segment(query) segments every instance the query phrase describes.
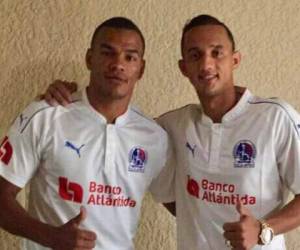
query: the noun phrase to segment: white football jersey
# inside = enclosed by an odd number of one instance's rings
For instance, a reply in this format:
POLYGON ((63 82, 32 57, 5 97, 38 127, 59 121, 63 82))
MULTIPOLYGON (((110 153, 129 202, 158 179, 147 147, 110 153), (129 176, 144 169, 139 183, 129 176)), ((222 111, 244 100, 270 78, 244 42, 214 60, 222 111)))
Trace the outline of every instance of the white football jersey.
MULTIPOLYGON (((168 143, 167 133, 152 120, 147 118, 134 108, 130 106, 126 113, 117 118, 115 124, 107 124, 106 119, 91 107, 84 90, 79 99, 66 107, 61 106, 53 107, 48 106, 44 101, 32 103, 15 121, 9 132, 2 142, 0 150, 0 175, 12 183, 22 188, 30 181, 29 214, 41 221, 56 226, 62 225, 78 214, 81 206, 87 208, 87 218, 82 222, 81 227, 96 232, 97 236, 96 250, 126 250, 133 249, 133 238, 136 232, 143 196, 164 166, 166 159, 168 143)), ((33 250, 46 248, 25 239, 24 249, 33 250)))
MULTIPOLYGON (((300 118, 296 111, 283 101, 276 99, 264 99, 253 96, 249 90, 245 90, 238 104, 224 116, 221 123, 213 123, 211 119, 202 112, 200 105, 189 105, 177 110, 169 112, 160 117, 158 121, 167 131, 174 146, 175 159, 169 162, 164 175, 161 175, 161 182, 170 183, 156 197, 158 201, 165 202, 176 201, 178 249, 183 250, 189 249, 214 250, 226 249, 225 241, 222 228, 224 223, 238 221, 240 217, 236 209, 236 203, 239 198, 257 219, 266 217, 271 213, 279 209, 286 201, 288 189, 295 194, 300 194, 300 118), (170 180, 169 176, 175 177, 170 180)), ((269 246, 256 246, 252 249, 277 250, 285 250, 285 245, 283 235, 277 235, 269 246)))

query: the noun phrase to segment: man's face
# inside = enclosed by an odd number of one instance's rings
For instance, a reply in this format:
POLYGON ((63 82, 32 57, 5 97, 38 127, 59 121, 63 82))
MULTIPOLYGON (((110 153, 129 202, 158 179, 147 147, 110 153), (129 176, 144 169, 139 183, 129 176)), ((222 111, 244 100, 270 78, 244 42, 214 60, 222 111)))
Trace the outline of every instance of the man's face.
POLYGON ((224 28, 219 25, 205 25, 203 26, 197 26, 185 33, 183 44, 183 59, 179 61, 179 66, 183 74, 188 78, 195 88, 199 97, 206 98, 217 96, 222 94, 233 86, 233 70, 239 65, 240 59, 240 53, 232 51, 232 45, 224 28))
POLYGON ((103 27, 98 33, 95 38, 92 48, 87 51, 86 60, 87 66, 91 73, 90 86, 97 94, 106 99, 115 100, 131 97, 135 84, 142 76, 144 68, 143 51, 143 44, 141 38, 138 33, 132 30, 103 27))

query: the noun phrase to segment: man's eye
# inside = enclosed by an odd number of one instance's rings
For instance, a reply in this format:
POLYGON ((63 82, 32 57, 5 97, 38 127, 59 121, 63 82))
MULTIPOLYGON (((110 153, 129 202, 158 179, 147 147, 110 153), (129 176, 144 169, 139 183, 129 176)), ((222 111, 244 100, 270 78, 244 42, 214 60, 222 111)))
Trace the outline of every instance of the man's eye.
POLYGON ((194 61, 198 60, 200 56, 199 53, 195 53, 197 52, 193 53, 190 53, 189 55, 189 59, 194 61))
POLYGON ((132 61, 136 61, 137 59, 138 58, 132 55, 126 55, 126 60, 130 62, 132 61))
POLYGON ((104 51, 106 50, 102 51, 101 52, 100 51, 101 55, 108 56, 112 54, 110 51, 104 51))
POLYGON ((219 50, 213 50, 212 52, 212 56, 215 58, 221 57, 222 56, 222 52, 219 50))

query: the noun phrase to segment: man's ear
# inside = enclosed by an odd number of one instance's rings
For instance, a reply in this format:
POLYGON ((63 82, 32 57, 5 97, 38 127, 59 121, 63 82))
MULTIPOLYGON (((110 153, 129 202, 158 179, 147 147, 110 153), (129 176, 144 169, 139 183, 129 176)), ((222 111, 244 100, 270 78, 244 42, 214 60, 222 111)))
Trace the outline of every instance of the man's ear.
POLYGON ((238 68, 239 64, 240 66, 241 58, 241 53, 239 51, 235 51, 233 54, 233 67, 234 69, 238 68))
POLYGON ((142 77, 143 76, 146 64, 146 61, 143 59, 142 59, 140 73, 138 79, 140 80, 142 77))
POLYGON ((184 76, 188 77, 187 74, 185 61, 182 59, 181 58, 178 62, 178 65, 181 72, 184 76))
POLYGON ((85 57, 86 63, 86 65, 89 70, 91 70, 91 66, 92 54, 92 50, 93 49, 89 48, 86 53, 86 59, 85 57))

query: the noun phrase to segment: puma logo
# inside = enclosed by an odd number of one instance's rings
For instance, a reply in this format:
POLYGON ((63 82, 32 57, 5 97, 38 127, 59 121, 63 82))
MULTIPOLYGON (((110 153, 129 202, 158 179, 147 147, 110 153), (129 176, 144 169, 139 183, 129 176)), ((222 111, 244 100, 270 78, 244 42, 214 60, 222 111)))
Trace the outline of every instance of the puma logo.
POLYGON ((68 147, 76 152, 79 158, 81 157, 80 152, 81 148, 86 145, 84 144, 82 144, 79 148, 72 144, 71 142, 67 141, 65 143, 66 148, 67 147, 68 147))
POLYGON ((189 144, 189 141, 188 143, 187 141, 186 146, 191 152, 193 156, 194 157, 196 146, 195 144, 193 147, 189 144))

